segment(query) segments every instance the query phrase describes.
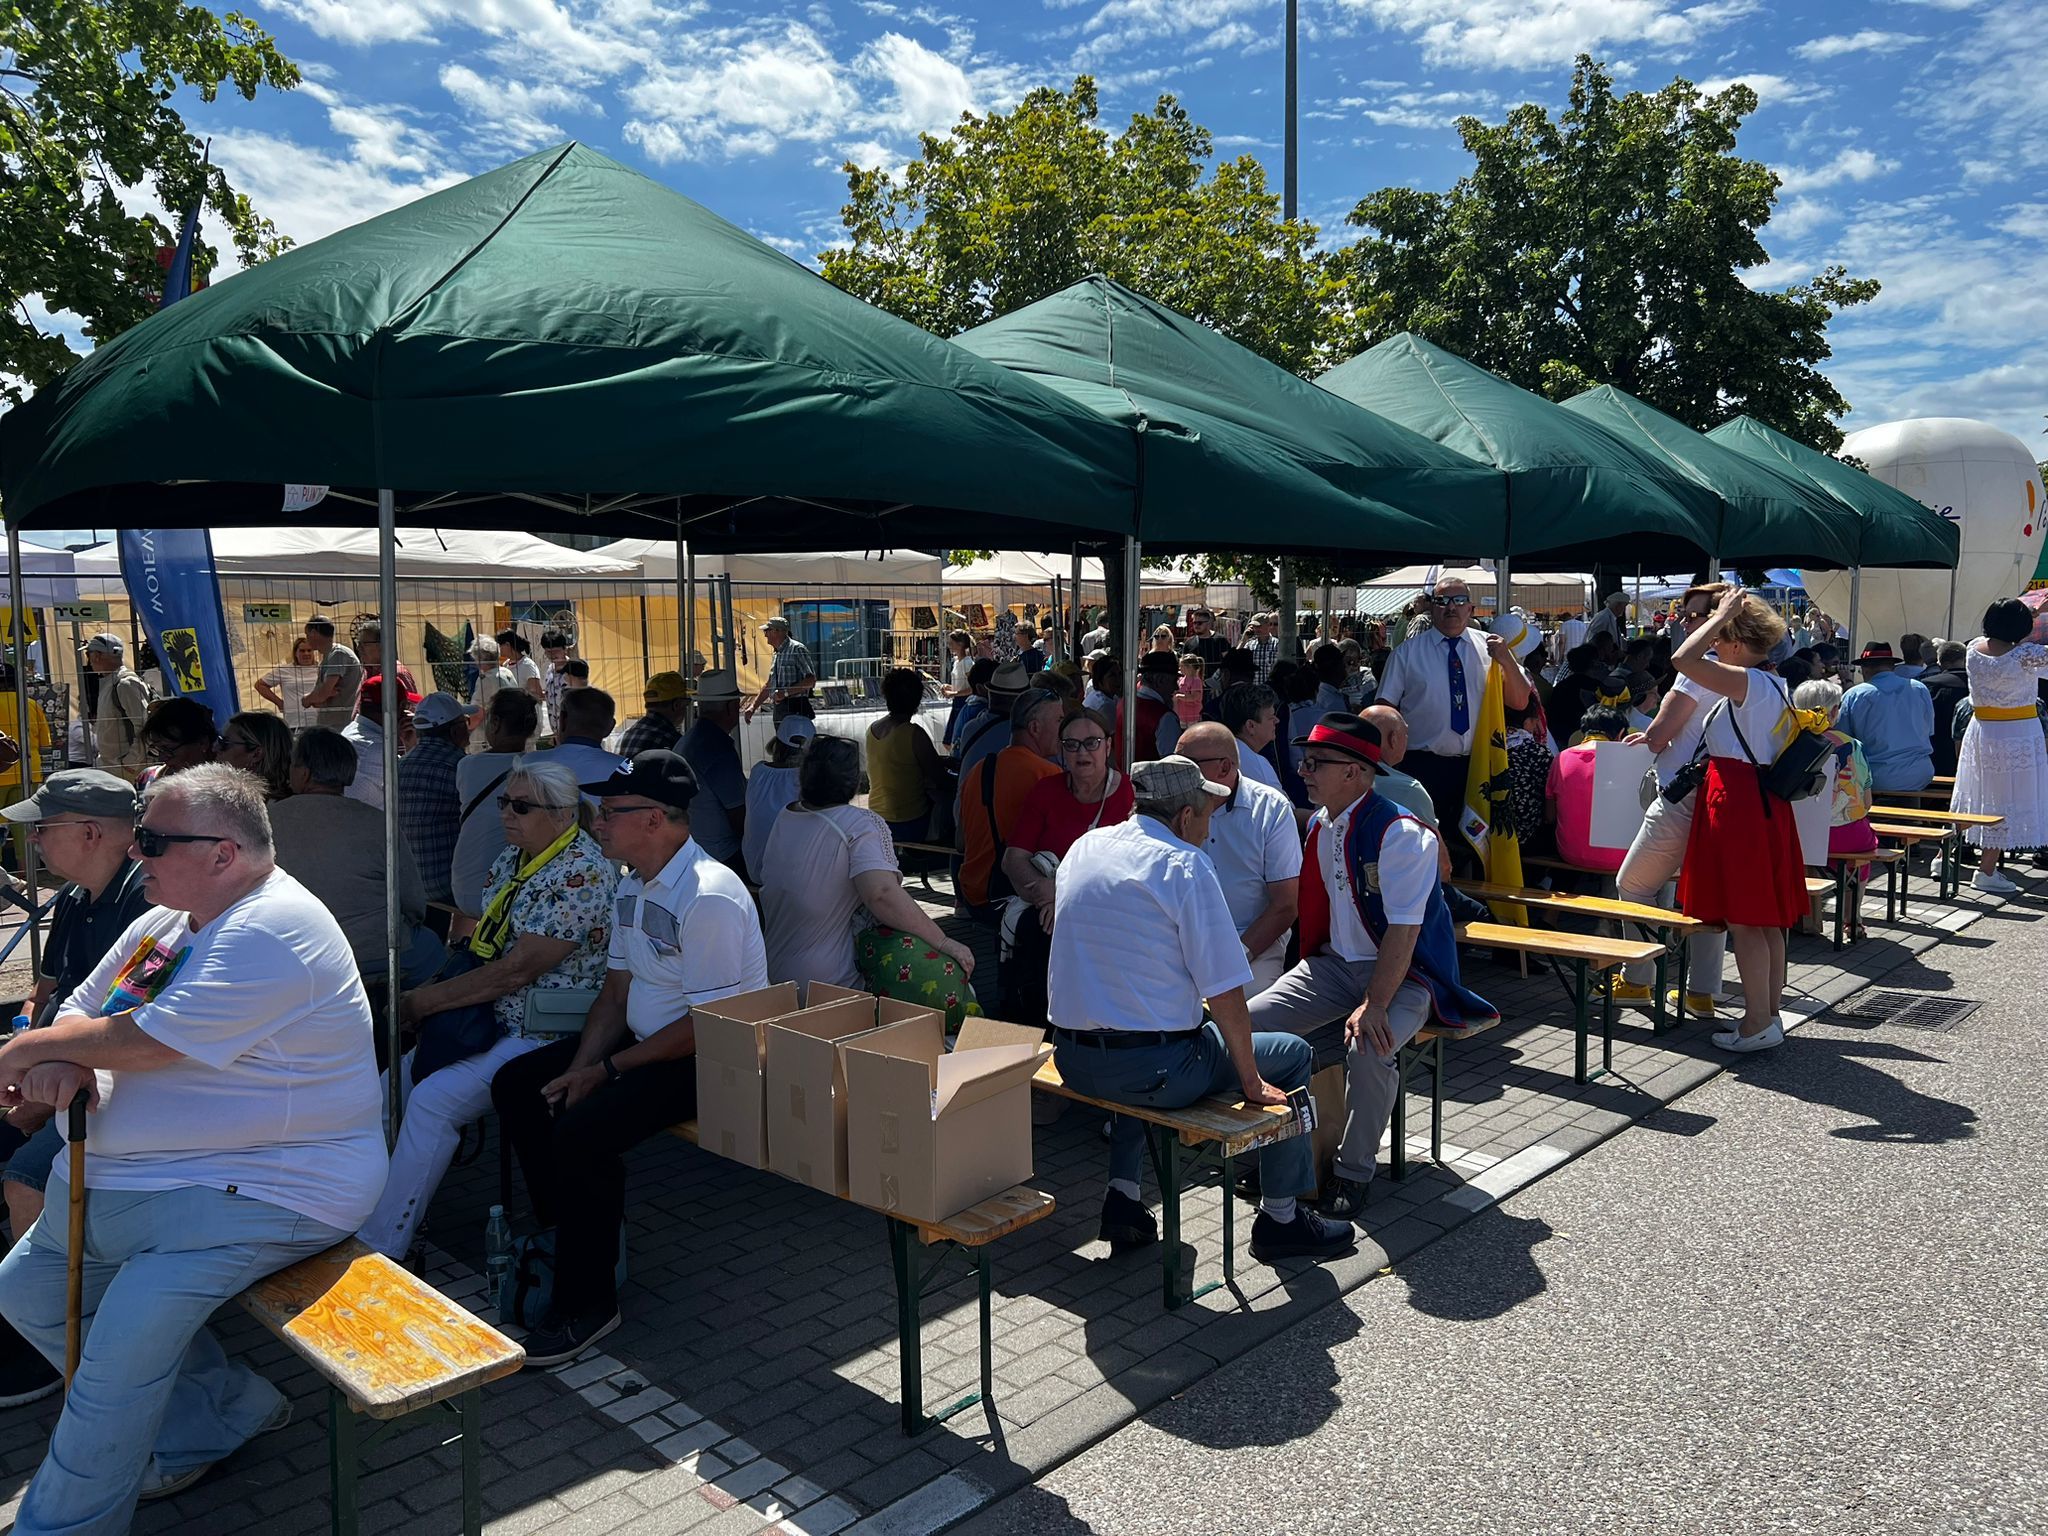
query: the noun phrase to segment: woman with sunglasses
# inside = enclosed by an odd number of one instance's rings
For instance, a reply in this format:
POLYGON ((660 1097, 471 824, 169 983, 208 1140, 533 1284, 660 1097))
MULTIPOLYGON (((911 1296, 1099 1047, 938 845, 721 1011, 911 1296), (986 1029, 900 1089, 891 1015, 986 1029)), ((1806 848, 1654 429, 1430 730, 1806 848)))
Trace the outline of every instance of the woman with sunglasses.
POLYGON ((494 802, 508 844, 492 864, 481 917, 463 958, 452 959, 437 980, 403 993, 400 1013, 420 1030, 420 1042, 405 1063, 414 1081, 383 1196, 361 1232, 364 1243, 394 1258, 403 1258, 458 1145, 461 1127, 491 1109, 490 1083, 500 1066, 547 1043, 552 1036, 528 1033, 528 1003, 534 992, 565 988, 597 990, 604 982, 617 871, 579 822, 579 786, 568 766, 528 754, 517 759, 494 802), (452 1054, 493 1034, 486 1047, 471 1055, 452 1054))
POLYGON ((1085 708, 1064 720, 1058 742, 1064 773, 1040 780, 1026 795, 1002 858, 1002 869, 1024 906, 1016 915, 1010 959, 1004 974, 1009 986, 1005 1015, 1028 1026, 1047 1020, 1047 985, 1057 864, 1085 832, 1126 821, 1135 811, 1135 794, 1128 777, 1110 765, 1114 749, 1107 717, 1085 708))
POLYGON ((214 746, 215 759, 252 773, 263 781, 269 801, 285 800, 292 792, 290 785, 292 738, 290 727, 277 715, 260 711, 246 711, 232 716, 214 746))
POLYGON ((194 699, 175 697, 159 700, 151 708, 139 734, 139 743, 152 766, 144 770, 137 783, 142 786, 212 760, 217 735, 211 711, 194 699))

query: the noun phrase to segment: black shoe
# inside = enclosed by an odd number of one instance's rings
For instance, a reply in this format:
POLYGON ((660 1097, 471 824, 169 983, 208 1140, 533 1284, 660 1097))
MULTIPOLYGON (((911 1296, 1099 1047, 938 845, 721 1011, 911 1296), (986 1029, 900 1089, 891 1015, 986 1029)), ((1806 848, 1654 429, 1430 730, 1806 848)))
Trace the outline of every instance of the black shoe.
POLYGON ((1368 1182, 1334 1177, 1329 1192, 1320 1203, 1320 1210, 1325 1216, 1347 1222, 1363 1224, 1371 1186, 1368 1182))
POLYGON ((1294 1221, 1282 1224, 1263 1211, 1254 1220, 1249 1247, 1254 1260, 1269 1263, 1279 1259, 1294 1257, 1325 1259, 1348 1253, 1355 1248, 1355 1235, 1351 1222, 1330 1220, 1304 1205, 1298 1205, 1294 1221))
POLYGON ((1109 1243, 1114 1254, 1150 1245, 1158 1240, 1157 1226, 1154 1218, 1142 1203, 1113 1190, 1108 1190, 1105 1197, 1098 1234, 1100 1239, 1109 1243))
POLYGON ((0 1407, 10 1407, 41 1400, 58 1391, 62 1385, 62 1374, 8 1324, 0 1321, 0 1407))
POLYGON ((621 1316, 615 1305, 608 1313, 589 1314, 565 1321, 550 1313, 525 1339, 526 1363, 531 1367, 550 1367, 566 1364, 576 1359, 620 1326, 621 1316))

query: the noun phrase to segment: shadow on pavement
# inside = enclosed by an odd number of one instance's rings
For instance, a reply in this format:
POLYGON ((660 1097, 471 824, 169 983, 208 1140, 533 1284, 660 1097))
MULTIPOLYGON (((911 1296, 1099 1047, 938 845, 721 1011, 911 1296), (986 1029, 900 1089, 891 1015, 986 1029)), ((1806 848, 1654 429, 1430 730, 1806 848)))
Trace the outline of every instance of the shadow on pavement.
POLYGON ((1459 1229, 1459 1244, 1432 1244, 1396 1266, 1394 1273, 1408 1285, 1410 1306, 1430 1316, 1453 1322, 1483 1321, 1498 1317, 1547 1291, 1548 1280, 1536 1259, 1535 1248, 1555 1235, 1544 1219, 1518 1217, 1496 1205, 1459 1229))
POLYGON ((1837 1039, 1803 1030, 1787 1047, 1758 1056, 1737 1056, 1728 1069, 1747 1084, 1867 1118, 1869 1124, 1838 1127, 1831 1134, 1836 1138, 1900 1144, 1936 1144, 1973 1138, 1978 1117, 1974 1108, 1914 1090, 1870 1061, 1929 1062, 1938 1059, 1901 1045, 1861 1038, 1837 1039))

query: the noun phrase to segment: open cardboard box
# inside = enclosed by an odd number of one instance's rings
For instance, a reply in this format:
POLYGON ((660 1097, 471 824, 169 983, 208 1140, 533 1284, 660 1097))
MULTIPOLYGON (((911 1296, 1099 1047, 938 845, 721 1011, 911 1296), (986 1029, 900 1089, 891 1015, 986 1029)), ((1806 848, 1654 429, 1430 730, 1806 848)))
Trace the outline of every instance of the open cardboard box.
POLYGON ((809 989, 810 1007, 766 1024, 767 1141, 769 1165, 776 1173, 843 1199, 848 1191, 844 1054, 847 1045, 882 1026, 922 1018, 942 1018, 934 1010, 814 982, 809 989))
POLYGON ((878 1028, 845 1044, 848 1195, 857 1202, 912 1220, 939 1221, 1032 1177, 1031 1078, 1050 1051, 1042 1031, 974 1016, 963 1021, 953 1052, 945 1051, 944 1019, 935 1013, 878 1028))
POLYGON ((692 1011, 696 1037, 699 1146, 755 1169, 767 1167, 764 1058, 766 1025, 770 1020, 797 1013, 801 1005, 795 983, 784 983, 698 1005, 692 1011))

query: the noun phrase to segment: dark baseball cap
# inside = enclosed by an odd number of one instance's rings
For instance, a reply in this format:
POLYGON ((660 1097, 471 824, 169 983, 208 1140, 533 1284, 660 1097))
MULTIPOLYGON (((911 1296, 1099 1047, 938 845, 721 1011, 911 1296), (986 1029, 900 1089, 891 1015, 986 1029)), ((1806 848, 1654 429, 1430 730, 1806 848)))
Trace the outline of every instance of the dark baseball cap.
POLYGON ((65 814, 112 819, 133 819, 137 812, 138 798, 135 785, 99 769, 66 769, 51 776, 30 798, 0 810, 0 815, 9 821, 27 823, 65 814))
POLYGON ((580 785, 583 793, 601 798, 634 795, 681 809, 687 808, 698 791, 698 781, 688 762, 678 753, 663 749, 651 749, 637 754, 625 762, 605 781, 580 785))

